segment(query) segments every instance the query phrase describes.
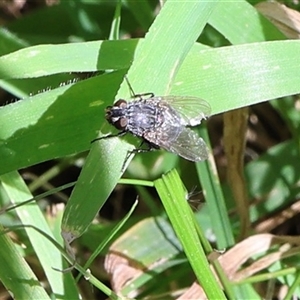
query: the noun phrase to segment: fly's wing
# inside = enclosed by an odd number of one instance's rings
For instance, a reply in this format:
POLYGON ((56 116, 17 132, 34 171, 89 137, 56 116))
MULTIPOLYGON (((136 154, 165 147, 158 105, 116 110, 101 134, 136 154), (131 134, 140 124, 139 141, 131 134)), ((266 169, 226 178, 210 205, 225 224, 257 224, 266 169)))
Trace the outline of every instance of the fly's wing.
POLYGON ((183 126, 182 130, 178 136, 177 139, 172 142, 167 150, 171 152, 175 153, 184 158, 191 161, 202 161, 207 159, 208 158, 208 154, 207 147, 203 139, 200 137, 193 131, 189 128, 183 126))
POLYGON ((211 111, 211 107, 206 101, 196 97, 170 96, 166 96, 162 97, 154 97, 160 100, 161 105, 168 105, 172 107, 179 115, 181 119, 181 124, 187 126, 195 126, 201 123, 201 120, 206 118, 210 116, 211 111))
POLYGON ((148 141, 166 150, 174 153, 188 160, 193 161, 202 161, 208 159, 208 153, 206 145, 203 139, 200 137, 193 131, 190 128, 182 126, 180 127, 175 127, 170 126, 170 127, 155 131, 147 132, 144 137, 148 141))

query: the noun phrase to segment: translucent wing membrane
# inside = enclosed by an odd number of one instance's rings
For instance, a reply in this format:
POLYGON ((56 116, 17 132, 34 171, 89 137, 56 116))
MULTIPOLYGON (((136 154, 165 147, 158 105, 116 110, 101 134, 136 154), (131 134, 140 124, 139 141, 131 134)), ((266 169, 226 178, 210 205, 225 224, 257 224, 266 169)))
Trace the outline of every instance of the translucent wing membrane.
POLYGON ((206 118, 210 116, 211 111, 211 107, 206 101, 196 97, 169 96, 162 97, 155 97, 152 99, 158 99, 161 103, 165 103, 169 105, 174 108, 181 118, 182 125, 195 126, 201 123, 201 120, 206 118))
POLYGON ((167 150, 177 154, 188 160, 193 161, 202 161, 207 159, 208 157, 208 153, 206 145, 203 139, 200 137, 193 131, 189 128, 185 127, 183 127, 181 132, 177 138, 177 139, 173 141, 169 148, 165 149, 167 150))
POLYGON ((200 137, 193 131, 190 128, 182 126, 172 126, 171 127, 169 123, 167 126, 163 126, 162 130, 154 130, 145 134, 144 138, 150 142, 166 150, 174 153, 188 160, 193 161, 199 161, 206 160, 208 156, 208 153, 206 145, 203 139, 200 137))

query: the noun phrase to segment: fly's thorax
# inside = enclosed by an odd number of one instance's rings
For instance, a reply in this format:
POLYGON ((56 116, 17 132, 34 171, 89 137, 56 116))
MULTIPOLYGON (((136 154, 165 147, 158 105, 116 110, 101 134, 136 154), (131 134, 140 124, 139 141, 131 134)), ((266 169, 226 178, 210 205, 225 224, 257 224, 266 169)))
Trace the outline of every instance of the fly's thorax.
POLYGON ((161 125, 163 121, 163 115, 160 108, 155 101, 150 101, 149 99, 143 100, 138 100, 130 102, 128 104, 126 112, 126 117, 128 122, 127 125, 127 129, 134 134, 138 136, 143 136, 146 131, 152 130, 157 127, 161 125))

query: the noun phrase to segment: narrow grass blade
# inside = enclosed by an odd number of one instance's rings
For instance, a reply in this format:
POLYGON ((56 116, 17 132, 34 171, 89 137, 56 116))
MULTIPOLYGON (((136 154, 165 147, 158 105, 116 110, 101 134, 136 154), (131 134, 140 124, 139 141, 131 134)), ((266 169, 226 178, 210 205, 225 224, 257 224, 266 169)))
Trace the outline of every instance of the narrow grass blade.
POLYGON ((28 265, 20 253, 16 246, 7 235, 3 234, 4 230, 0 225, 0 242, 1 246, 0 251, 0 277, 1 281, 7 290, 13 295, 14 299, 50 299, 45 290, 41 285, 38 279, 28 265))
MULTIPOLYGON (((52 268, 54 268, 62 270, 64 268, 63 261, 61 254, 55 246, 50 241, 46 239, 37 232, 30 228, 25 228, 31 243, 38 257, 46 275, 53 293, 57 295, 68 295, 69 298, 76 299, 78 298, 78 294, 76 293, 75 282, 71 283, 73 279, 70 280, 72 278, 71 274, 65 274, 59 273, 52 268), (69 277, 69 283, 67 291, 64 286, 65 276, 69 277)), ((26 185, 18 173, 16 172, 7 174, 1 176, 1 180, 3 188, 14 204, 16 204, 29 199, 32 197, 26 185)), ((53 237, 48 225, 38 206, 31 203, 30 205, 18 207, 16 211, 19 217, 24 225, 30 225, 40 229, 46 234, 53 237)))
POLYGON ((204 290, 209 299, 225 299, 223 292, 219 285, 210 268, 208 262, 194 226, 194 222, 190 208, 186 200, 186 191, 183 187, 183 184, 177 172, 174 170, 155 181, 155 186, 160 197, 163 203, 169 218, 178 237, 181 242, 186 255, 187 256, 200 284, 204 290))

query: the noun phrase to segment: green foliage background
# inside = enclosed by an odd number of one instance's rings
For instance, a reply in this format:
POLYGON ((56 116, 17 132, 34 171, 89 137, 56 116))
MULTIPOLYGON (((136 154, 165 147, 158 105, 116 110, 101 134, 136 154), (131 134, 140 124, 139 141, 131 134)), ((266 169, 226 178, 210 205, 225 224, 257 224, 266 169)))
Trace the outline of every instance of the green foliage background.
MULTIPOLYGON (((120 180, 122 167, 128 152, 139 143, 132 137, 104 140, 91 146, 90 141, 113 130, 104 119, 104 108, 118 98, 128 99, 130 95, 124 77, 126 73, 136 93, 152 92, 158 95, 185 95, 201 97, 210 103, 213 115, 239 108, 300 93, 300 41, 288 40, 247 1, 181 2, 168 0, 156 16, 157 3, 153 1, 73 1, 69 0, 50 7, 41 7, 7 24, 0 31, 0 87, 21 100, 0 107, 1 206, 20 203, 33 197, 32 192, 19 174, 20 170, 50 160, 56 160, 56 167, 47 171, 31 185, 39 186, 79 160, 84 159, 83 167, 63 214, 47 222, 37 203, 23 206, 8 216, 2 215, 1 222, 4 228, 22 225, 30 243, 25 239, 39 260, 51 288, 46 292, 24 259, 25 255, 6 234, 1 235, 0 264, 0 277, 5 287, 13 292, 16 298, 45 298, 55 294, 55 298, 79 299, 79 290, 73 275, 58 272, 66 267, 61 256, 62 251, 71 263, 73 258, 53 242, 48 240, 32 226, 39 229, 63 246, 60 229, 66 241, 70 242, 82 235, 81 243, 93 250, 103 241, 98 252, 107 250, 105 241, 113 238, 113 222, 106 226, 88 227, 120 180), (82 72, 98 72, 93 76, 77 81, 82 72), (145 31, 145 37, 122 39, 129 34, 138 35, 138 31, 145 31), (8 278, 18 278, 17 284, 8 278)), ((225 203, 230 202, 228 194, 223 192, 217 175, 207 162, 194 166, 169 153, 160 152, 137 156, 127 170, 122 183, 133 184, 147 203, 151 215, 165 220, 167 214, 183 248, 171 255, 168 247, 154 255, 152 262, 164 257, 179 258, 183 249, 196 276, 210 299, 225 298, 209 268, 205 254, 212 249, 202 249, 205 238, 198 233, 194 218, 200 219, 201 228, 214 230, 217 248, 231 247, 236 241, 235 228, 239 225, 233 220, 229 220, 225 203), (183 197, 186 192, 180 178, 189 186, 195 184, 202 186, 208 206, 191 216, 183 197), (159 208, 145 186, 154 186, 166 210, 159 208), (162 175, 175 168, 169 175, 162 175)), ((261 209, 257 208, 250 212, 252 222, 292 201, 298 193, 297 183, 299 178, 298 116, 292 98, 272 101, 274 107, 285 120, 292 134, 291 140, 278 145, 245 167, 250 197, 266 194, 275 189, 280 190, 275 202, 270 193, 261 209)), ((225 293, 233 298, 259 298, 252 286, 245 285, 238 289, 228 285, 225 293)), ((90 282, 111 298, 118 298, 101 280, 89 275, 90 282)), ((146 241, 131 251, 144 254, 140 261, 148 257, 152 244, 146 241)), ((185 259, 176 262, 181 266, 179 273, 182 277, 192 272, 185 259)), ((164 278, 154 289, 154 293, 167 293, 168 278, 164 278)), ((121 230, 126 231, 146 216, 129 217, 129 223, 121 230)), ((86 272, 80 267, 81 258, 77 259, 76 269, 86 272)), ((201 133, 209 143, 206 129, 202 128, 201 133)), ((151 295, 150 289, 144 295, 151 295)), ((145 285, 151 281, 144 279, 145 285)))

